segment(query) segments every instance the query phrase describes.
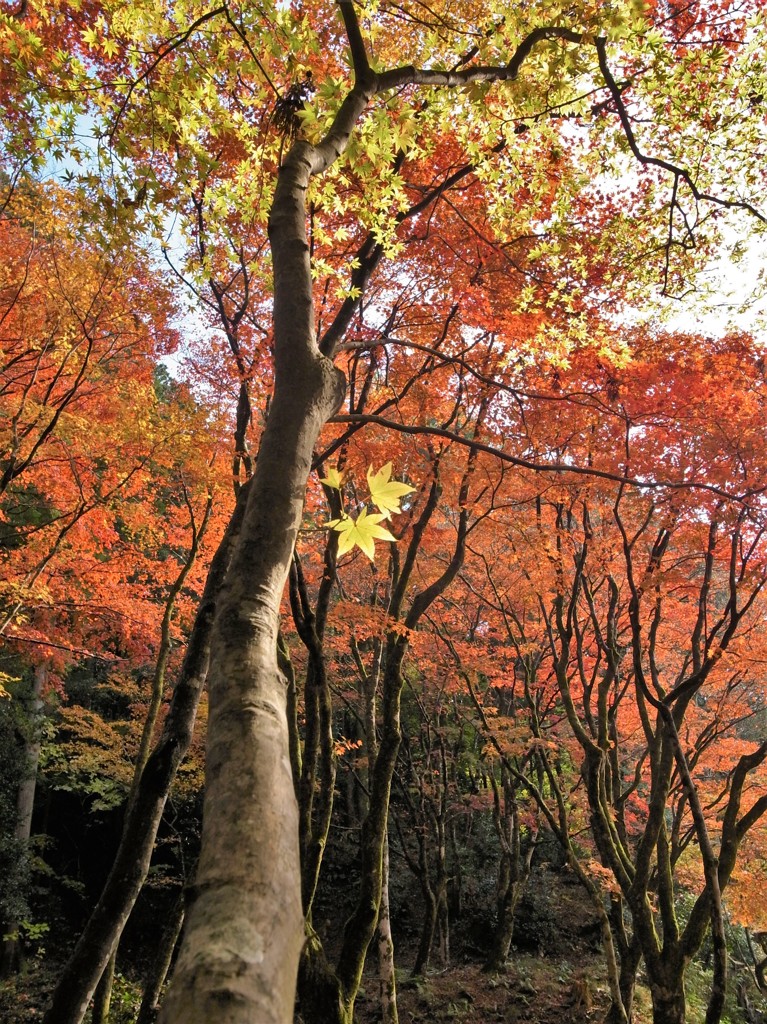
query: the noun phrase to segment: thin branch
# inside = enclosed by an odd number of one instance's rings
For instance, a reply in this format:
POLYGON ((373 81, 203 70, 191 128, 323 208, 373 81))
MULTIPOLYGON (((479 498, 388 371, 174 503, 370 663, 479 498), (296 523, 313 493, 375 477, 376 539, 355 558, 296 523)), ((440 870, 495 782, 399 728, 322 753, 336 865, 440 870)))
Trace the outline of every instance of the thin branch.
POLYGON ((639 149, 621 93, 608 65, 606 53, 606 38, 601 37, 594 39, 598 57, 600 70, 616 107, 623 130, 632 153, 639 163, 645 166, 655 166, 670 173, 677 180, 681 179, 686 183, 696 201, 705 201, 729 209, 743 209, 754 215, 762 222, 767 223, 767 217, 750 203, 744 200, 735 200, 725 199, 699 190, 689 171, 663 158, 647 156, 639 149))
POLYGON ((746 502, 749 498, 764 493, 764 488, 752 489, 739 493, 731 493, 716 485, 698 481, 678 481, 658 479, 643 479, 605 470, 558 462, 535 462, 506 452, 499 448, 461 435, 439 427, 404 423, 369 414, 341 414, 331 418, 328 423, 370 425, 412 435, 427 435, 441 437, 449 441, 475 449, 514 466, 536 472, 563 473, 608 480, 617 483, 645 489, 698 490, 713 494, 731 501, 746 502))
POLYGON ((221 10, 225 13, 226 19, 243 43, 252 59, 277 97, 280 98, 280 93, 253 49, 242 26, 238 25, 232 16, 226 3, 221 10))
POLYGON ((198 28, 219 14, 228 14, 227 6, 223 5, 205 13, 193 21, 185 31, 179 34, 161 50, 147 68, 136 78, 132 81, 119 108, 113 125, 108 134, 108 138, 111 145, 120 121, 137 86, 147 79, 165 58, 187 41, 198 28))

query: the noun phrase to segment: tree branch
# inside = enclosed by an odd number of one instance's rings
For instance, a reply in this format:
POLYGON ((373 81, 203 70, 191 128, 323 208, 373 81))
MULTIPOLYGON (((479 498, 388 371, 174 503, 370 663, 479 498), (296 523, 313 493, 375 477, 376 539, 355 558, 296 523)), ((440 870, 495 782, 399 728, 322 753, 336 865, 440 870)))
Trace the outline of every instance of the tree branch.
POLYGON ((338 0, 338 4, 345 28, 351 54, 355 77, 359 81, 365 79, 370 73, 370 67, 364 42, 361 32, 358 19, 354 7, 353 0, 338 0))
POLYGON ((743 200, 729 200, 700 191, 694 182, 689 171, 671 162, 661 158, 648 156, 641 152, 635 138, 629 117, 623 101, 622 94, 612 74, 607 61, 606 48, 606 38, 598 37, 595 42, 601 73, 613 99, 623 130, 632 153, 638 162, 644 166, 656 166, 670 173, 675 178, 674 193, 674 203, 678 181, 683 180, 689 188, 695 200, 708 202, 725 208, 746 210, 763 222, 767 224, 767 217, 751 204, 743 200))
POLYGON ((522 65, 537 44, 542 41, 550 39, 557 39, 577 44, 583 42, 583 34, 563 27, 555 26, 547 26, 534 29, 520 43, 510 61, 505 67, 497 66, 479 66, 460 71, 450 71, 418 69, 411 65, 393 69, 379 75, 377 81, 377 92, 400 88, 407 85, 424 85, 454 88, 472 83, 509 81, 513 81, 517 78, 522 65))
POLYGON ((733 494, 715 485, 703 482, 643 479, 596 468, 557 462, 535 462, 509 453, 489 444, 477 441, 440 427, 404 423, 369 414, 340 414, 331 418, 328 423, 370 425, 412 435, 428 435, 440 437, 490 455, 509 464, 536 472, 563 473, 609 480, 619 484, 648 489, 698 490, 717 495, 731 501, 743 502, 752 497, 763 492, 764 488, 744 491, 740 494, 733 494))

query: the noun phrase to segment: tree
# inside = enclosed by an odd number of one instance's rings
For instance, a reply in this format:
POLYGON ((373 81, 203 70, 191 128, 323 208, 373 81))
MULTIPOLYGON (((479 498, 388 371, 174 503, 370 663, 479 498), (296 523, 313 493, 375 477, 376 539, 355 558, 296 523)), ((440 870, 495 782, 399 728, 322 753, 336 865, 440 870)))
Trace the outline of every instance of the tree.
MULTIPOLYGON (((574 864, 589 856, 592 878, 608 878, 614 946, 620 954, 620 992, 613 992, 615 1019, 630 1017, 636 969, 643 956, 657 1022, 685 1020, 684 970, 711 926, 715 971, 707 1019, 717 1021, 722 1013, 726 967, 721 895, 735 871, 739 848, 767 811, 762 781, 767 747, 748 727, 762 707, 760 622, 766 580, 762 502, 766 466, 756 440, 765 414, 762 361, 747 338, 685 339, 684 351, 663 336, 635 341, 636 360, 624 368, 574 356, 571 369, 558 375, 553 407, 537 387, 538 407, 525 416, 528 442, 559 450, 582 464, 595 445, 595 429, 602 434, 594 471, 618 459, 640 471, 663 454, 682 479, 698 481, 695 493, 669 485, 630 492, 623 483, 588 482, 568 485, 544 474, 529 491, 518 483, 513 516, 496 515, 485 561, 486 583, 473 586, 503 628, 516 655, 510 713, 492 719, 463 665, 485 731, 507 770, 535 797, 574 864), (588 817, 593 845, 585 850, 565 815, 588 817), (674 896, 681 877, 691 896, 692 910, 683 916, 674 896), (520 754, 538 764, 541 778, 519 769, 520 754), (716 371, 728 382, 717 390, 709 386, 716 371), (632 932, 625 930, 624 907, 632 918, 632 932)), ((487 673, 487 659, 471 659, 487 673)))
MULTIPOLYGON (((671 12, 618 5, 603 18, 600 6, 510 13, 484 4, 455 20, 447 9, 417 17, 408 7, 360 6, 341 0, 342 34, 324 4, 284 10, 280 4, 233 12, 228 6, 184 12, 184 23, 158 5, 150 16, 104 5, 87 25, 75 7, 5 18, 3 31, 21 81, 43 80, 55 109, 28 90, 29 101, 67 132, 61 85, 79 97, 97 74, 108 142, 142 184, 129 192, 119 178, 112 202, 137 207, 165 187, 152 159, 156 148, 176 154, 180 179, 218 160, 217 136, 233 139, 240 167, 264 140, 251 115, 273 83, 286 43, 297 60, 325 65, 316 107, 297 83, 279 96, 276 122, 305 136, 270 144, 267 157, 283 157, 274 189, 256 187, 255 213, 268 209, 273 275, 274 390, 241 531, 220 603, 214 629, 203 850, 183 947, 163 1020, 286 1020, 292 1015, 294 975, 302 940, 297 824, 277 645, 280 599, 291 563, 314 446, 325 422, 342 406, 345 382, 332 362, 368 278, 384 251, 394 255, 403 194, 398 175, 399 152, 426 162, 446 136, 456 137, 464 158, 492 196, 492 220, 501 242, 537 224, 549 197, 563 228, 587 213, 599 188, 583 184, 583 176, 601 171, 603 151, 614 153, 616 165, 627 148, 645 172, 624 209, 615 209, 610 233, 599 223, 603 245, 660 247, 664 289, 678 292, 692 262, 691 238, 711 243, 718 227, 712 215, 695 224, 687 212, 690 203, 708 211, 752 207, 736 190, 718 194, 723 175, 715 146, 698 147, 701 132, 713 132, 740 153, 750 134, 743 118, 720 121, 720 105, 741 104, 762 76, 740 78, 745 43, 756 30, 739 9, 724 11, 726 29, 710 39, 708 15, 721 19, 720 9, 671 12), (309 191, 316 201, 362 215, 383 247, 376 260, 359 259, 330 328, 317 340, 306 216, 309 191), (498 185, 513 169, 518 139, 559 140, 554 115, 598 124, 562 179, 541 162, 510 203, 498 185), (67 61, 44 42, 52 34, 86 57, 67 61), (346 173, 365 187, 347 189, 338 160, 344 155, 346 173), (346 48, 352 57, 353 84, 343 66, 346 48), (639 113, 652 127, 637 139, 639 113), (207 73, 208 66, 220 70, 224 87, 207 73), (264 61, 250 42, 258 31, 264 61), (141 121, 152 122, 151 146, 141 121), (397 64, 404 48, 412 64, 397 64), (712 105, 700 104, 701 87, 712 105)), ((564 261, 571 276, 551 285, 551 300, 567 311, 579 301, 575 278, 585 271, 575 240, 564 261)), ((561 268, 560 239, 556 231, 527 256, 561 268)), ((602 280, 608 288, 632 275, 613 264, 602 280)), ((235 172, 228 193, 235 202, 248 189, 235 172)), ((28 120, 17 117, 10 126, 23 136, 28 120)), ((562 345, 563 333, 540 344, 562 345)))
MULTIPOLYGON (((81 229, 77 199, 56 186, 27 184, 8 197, 0 223, 7 260, 3 268, 0 336, 3 354, 0 399, 3 409, 0 556, 4 570, 1 630, 19 677, 11 688, 14 701, 23 700, 24 677, 32 678, 29 714, 19 728, 26 741, 24 777, 19 787, 16 839, 20 869, 27 862, 43 720, 56 718, 58 756, 49 758, 46 777, 51 785, 78 789, 102 807, 118 803, 125 792, 125 736, 91 709, 84 711, 67 686, 74 663, 90 660, 90 670, 127 699, 137 676, 155 656, 158 631, 162 634, 155 678, 154 707, 137 760, 144 761, 157 719, 171 643, 171 610, 178 605, 184 617, 191 614, 190 592, 179 593, 192 565, 183 568, 190 524, 194 559, 200 537, 197 505, 211 508, 216 437, 187 388, 163 379, 156 361, 171 352, 179 335, 170 325, 176 307, 164 280, 154 273, 143 249, 103 253, 81 229), (173 595, 160 628, 167 586, 173 595)), ((4 916, 4 931, 14 936, 19 916, 4 916)), ((19 950, 15 940, 5 945, 8 967, 19 950)))

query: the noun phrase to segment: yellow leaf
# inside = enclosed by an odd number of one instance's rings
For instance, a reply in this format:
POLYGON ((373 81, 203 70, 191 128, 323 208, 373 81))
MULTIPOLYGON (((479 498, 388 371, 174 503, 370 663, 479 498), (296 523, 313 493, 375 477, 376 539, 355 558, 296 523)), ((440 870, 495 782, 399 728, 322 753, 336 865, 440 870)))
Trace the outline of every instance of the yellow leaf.
POLYGON ((398 513, 401 511, 400 498, 416 489, 398 481, 391 480, 392 463, 390 461, 375 474, 370 466, 367 471, 367 479, 372 502, 379 508, 383 519, 389 519, 392 512, 398 513))
POLYGON ((340 490, 343 483, 344 474, 339 472, 337 468, 331 468, 326 478, 320 478, 320 482, 333 489, 340 490))
POLYGON ((396 538, 386 529, 379 525, 382 520, 387 517, 380 513, 368 514, 364 509, 359 515, 356 521, 349 516, 345 514, 339 519, 329 521, 326 525, 339 533, 338 551, 339 555, 345 554, 357 546, 373 561, 375 552, 374 540, 383 540, 389 542, 395 542, 396 538))

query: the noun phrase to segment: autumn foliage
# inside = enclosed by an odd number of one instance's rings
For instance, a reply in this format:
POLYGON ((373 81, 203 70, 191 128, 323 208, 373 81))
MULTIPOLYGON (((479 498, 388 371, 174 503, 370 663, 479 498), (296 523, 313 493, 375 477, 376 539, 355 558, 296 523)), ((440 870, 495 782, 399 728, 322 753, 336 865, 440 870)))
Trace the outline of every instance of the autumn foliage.
MULTIPOLYGON (((488 971, 501 971, 512 951, 516 919, 541 852, 567 869, 597 925, 610 1024, 631 1022, 638 979, 646 981, 655 1024, 683 1024, 686 973, 704 949, 711 963, 706 1024, 719 1024, 728 984, 727 928, 767 929, 762 890, 767 790, 763 671, 767 575, 765 359, 758 333, 710 328, 690 314, 684 331, 661 325, 668 303, 702 299, 719 260, 742 261, 744 224, 764 223, 764 3, 386 3, 134 4, 48 0, 1 11, 0 240, 0 680, 16 821, 33 822, 33 783, 63 818, 70 794, 83 802, 82 829, 125 811, 115 875, 73 911, 59 893, 62 917, 90 918, 82 933, 101 942, 96 955, 78 945, 53 994, 46 1024, 80 1024, 154 856, 150 903, 198 876, 163 1024, 202 1020, 220 997, 257 1019, 288 1020, 297 999, 304 1024, 350 1024, 373 944, 378 948, 381 1018, 397 1022, 394 941, 407 890, 420 908, 413 972, 450 964, 467 877, 485 879, 488 971), (198 841, 204 735, 191 733, 203 689, 209 746, 202 848, 198 841), (127 835, 146 852, 127 907, 115 892, 131 872, 127 835)), ((15 951, 34 938, 33 844, 14 823, 0 852, 25 867, 0 893, 0 917, 15 951)), ((67 844, 53 828, 51 864, 67 844)))

